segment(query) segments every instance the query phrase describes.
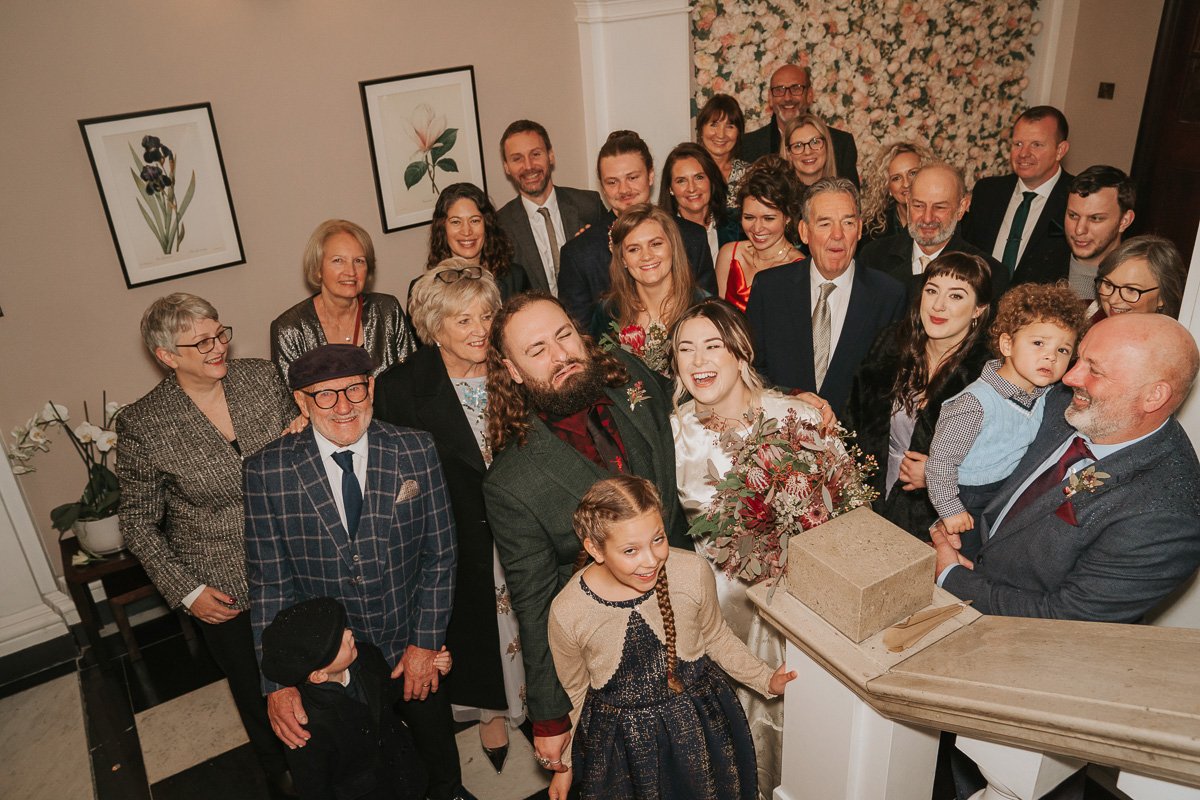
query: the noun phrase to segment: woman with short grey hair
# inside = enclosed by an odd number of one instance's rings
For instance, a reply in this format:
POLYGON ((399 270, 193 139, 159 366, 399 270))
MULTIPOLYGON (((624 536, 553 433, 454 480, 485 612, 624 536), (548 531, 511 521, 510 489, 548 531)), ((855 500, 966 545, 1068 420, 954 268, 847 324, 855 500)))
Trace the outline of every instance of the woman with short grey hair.
POLYGON ((348 220, 330 219, 320 224, 311 234, 304 251, 302 265, 306 281, 317 292, 281 314, 270 325, 271 355, 286 386, 289 366, 298 356, 327 343, 361 345, 370 353, 377 365, 375 375, 408 357, 416 348, 407 318, 397 298, 388 294, 364 291, 375 269, 375 254, 370 236, 363 228, 348 220))
POLYGON ((482 483, 491 461, 485 423, 488 395, 485 381, 488 344, 492 320, 501 304, 500 290, 490 272, 461 258, 450 258, 423 274, 413 286, 409 307, 419 337, 427 346, 376 379, 374 402, 374 417, 387 422, 428 431, 433 435, 449 489, 455 520, 458 548, 456 594, 445 641, 454 658, 454 669, 446 679, 456 721, 478 720, 482 746, 498 773, 502 770, 508 747, 508 726, 517 727, 524 718, 524 670, 520 655, 517 625, 484 507, 482 483))
POLYGON ((155 388, 117 415, 117 474, 121 490, 120 527, 125 541, 171 608, 183 607, 196 620, 213 659, 224 672, 247 735, 265 773, 279 789, 291 785, 283 752, 268 722, 250 624, 244 541, 242 459, 290 430, 296 432, 306 425, 272 363, 261 359, 228 359, 233 329, 220 323, 216 308, 196 295, 177 293, 156 300, 146 311, 140 324, 143 342, 168 374, 155 388))

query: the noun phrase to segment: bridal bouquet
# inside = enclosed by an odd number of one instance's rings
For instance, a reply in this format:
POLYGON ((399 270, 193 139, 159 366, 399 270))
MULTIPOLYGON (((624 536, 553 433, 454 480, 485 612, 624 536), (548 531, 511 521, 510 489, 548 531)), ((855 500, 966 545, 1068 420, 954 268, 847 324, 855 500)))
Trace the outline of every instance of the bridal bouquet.
POLYGON ((786 564, 788 537, 870 502, 878 494, 863 481, 877 469, 872 456, 864 456, 858 447, 845 445, 848 434, 842 427, 824 436, 812 422, 799 420, 795 411, 790 409, 782 420, 767 418, 761 409, 746 416, 751 428, 745 437, 732 430, 721 435, 720 446, 732 459, 732 468, 723 476, 709 460, 709 476, 718 491, 703 513, 695 519, 688 533, 708 541, 711 558, 725 573, 751 584, 780 576, 786 564))

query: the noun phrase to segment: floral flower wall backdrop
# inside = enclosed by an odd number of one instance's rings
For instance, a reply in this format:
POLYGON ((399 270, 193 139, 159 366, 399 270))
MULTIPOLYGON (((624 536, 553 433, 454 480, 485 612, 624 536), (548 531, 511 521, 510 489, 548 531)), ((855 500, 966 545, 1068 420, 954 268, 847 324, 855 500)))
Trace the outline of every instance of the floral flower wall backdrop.
POLYGON ((937 154, 979 176, 1009 172, 1002 139, 1022 105, 1021 94, 1028 83, 1025 73, 1033 52, 1031 42, 1042 24, 1031 19, 1038 0, 692 0, 692 30, 697 92, 693 102, 701 105, 713 94, 723 92, 734 96, 743 107, 749 131, 769 120, 764 91, 774 70, 788 62, 810 67, 816 113, 855 135, 862 169, 882 143, 897 139, 917 139, 929 143, 937 154))

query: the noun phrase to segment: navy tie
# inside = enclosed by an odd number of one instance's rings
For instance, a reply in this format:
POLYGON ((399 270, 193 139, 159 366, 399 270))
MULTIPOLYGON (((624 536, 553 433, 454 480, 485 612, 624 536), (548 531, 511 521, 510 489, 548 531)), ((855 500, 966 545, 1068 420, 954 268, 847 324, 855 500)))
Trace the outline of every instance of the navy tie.
POLYGON ((333 453, 332 457, 342 470, 342 493, 348 534, 353 538, 356 534, 362 509, 363 499, 360 485, 354 472, 353 461, 353 453, 347 450, 333 453))

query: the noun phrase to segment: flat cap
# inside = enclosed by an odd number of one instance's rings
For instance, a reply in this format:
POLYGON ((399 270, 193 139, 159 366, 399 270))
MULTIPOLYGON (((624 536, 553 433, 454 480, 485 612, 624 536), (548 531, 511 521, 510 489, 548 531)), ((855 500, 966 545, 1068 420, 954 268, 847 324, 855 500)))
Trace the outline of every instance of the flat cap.
POLYGON ((281 610, 263 632, 261 669, 264 676, 270 680, 285 686, 298 686, 306 681, 310 673, 329 665, 338 654, 347 624, 347 614, 341 602, 329 597, 321 597, 304 601, 281 610))
POLYGON ((289 388, 295 390, 333 379, 358 375, 370 375, 376 367, 375 361, 365 349, 359 346, 348 344, 326 344, 304 354, 291 363, 288 370, 289 388))

